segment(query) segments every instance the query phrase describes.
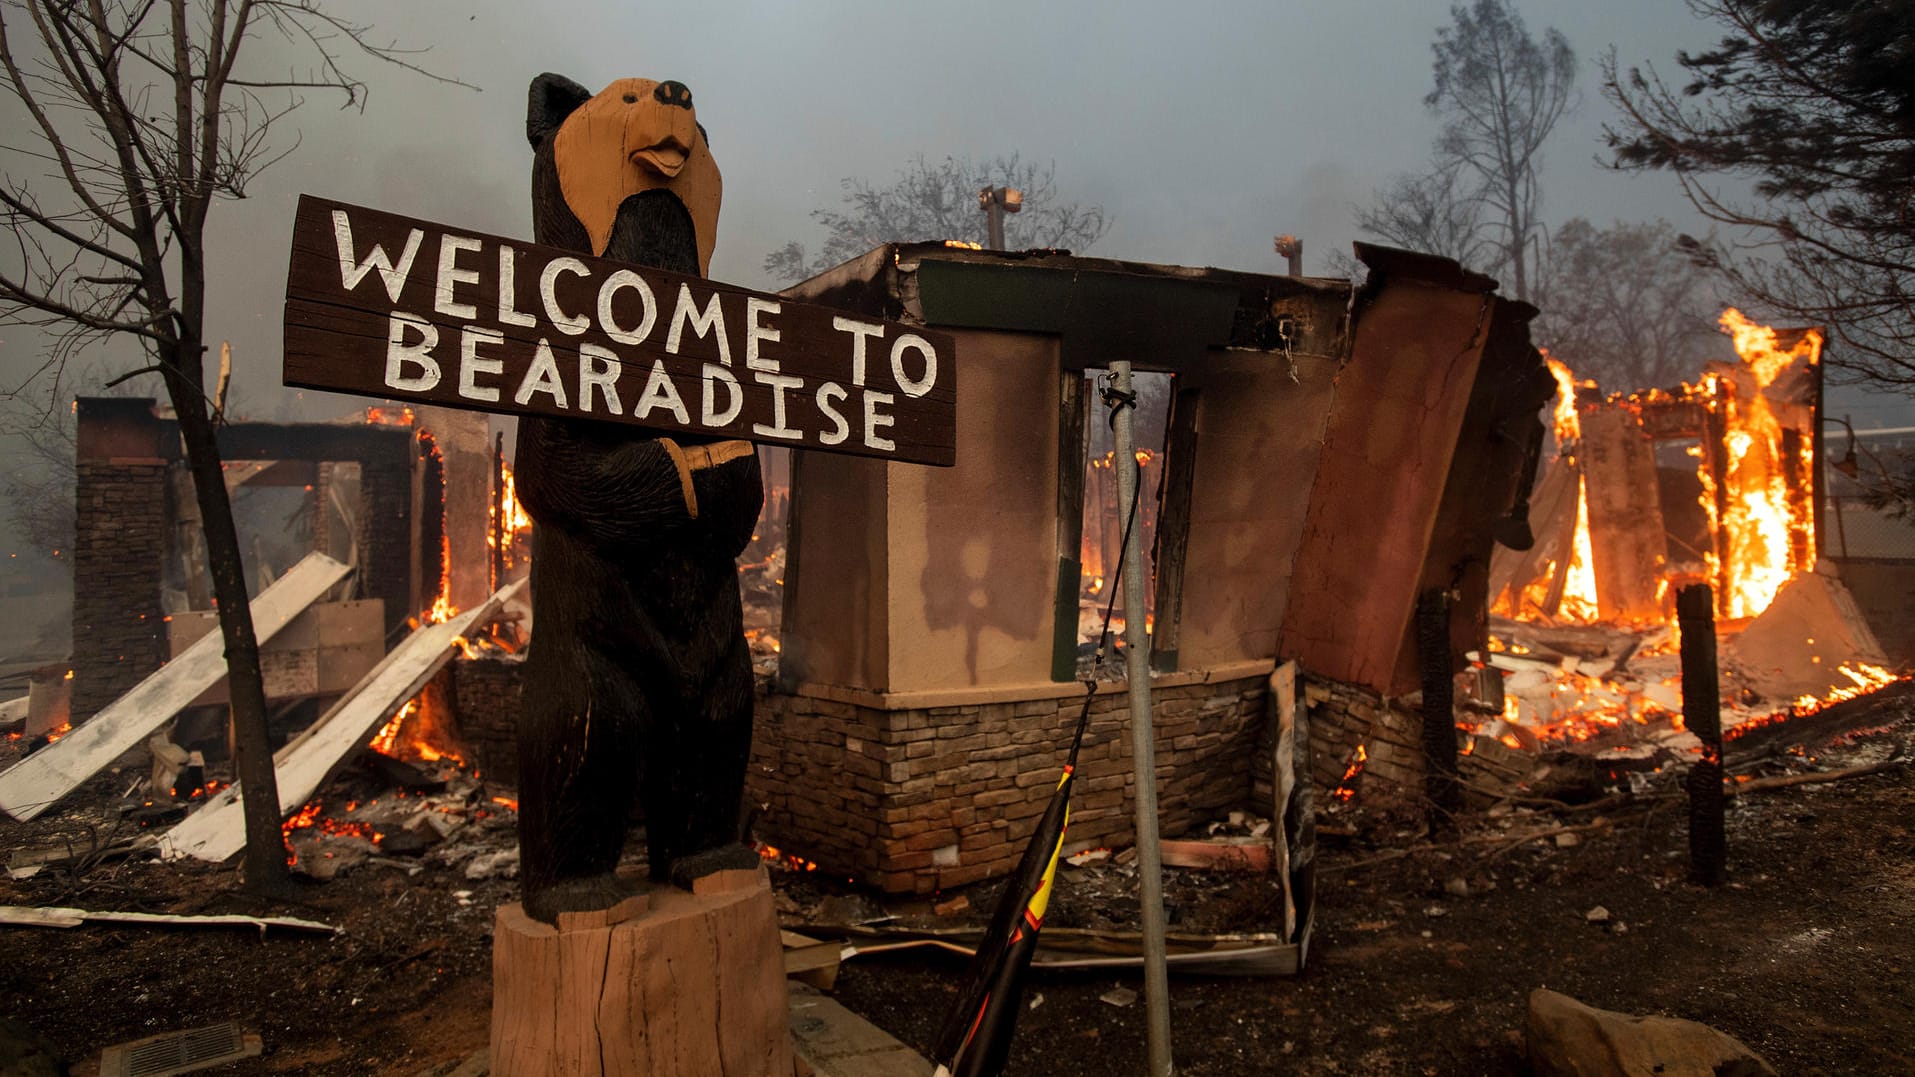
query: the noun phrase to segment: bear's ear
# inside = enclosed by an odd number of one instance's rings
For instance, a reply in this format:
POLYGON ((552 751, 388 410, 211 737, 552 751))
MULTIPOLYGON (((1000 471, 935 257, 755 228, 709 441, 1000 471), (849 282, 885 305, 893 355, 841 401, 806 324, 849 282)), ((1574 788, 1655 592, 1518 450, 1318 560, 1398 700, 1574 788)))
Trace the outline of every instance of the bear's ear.
POLYGON ((571 113, 591 98, 592 94, 574 81, 554 73, 542 73, 533 80, 529 88, 526 130, 529 143, 535 148, 548 136, 555 132, 571 113))

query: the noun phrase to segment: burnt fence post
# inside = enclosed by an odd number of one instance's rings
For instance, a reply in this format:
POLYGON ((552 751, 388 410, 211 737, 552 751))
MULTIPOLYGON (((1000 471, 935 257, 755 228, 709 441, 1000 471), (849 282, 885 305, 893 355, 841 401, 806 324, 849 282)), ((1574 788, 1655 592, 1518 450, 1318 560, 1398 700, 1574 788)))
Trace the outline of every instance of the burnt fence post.
POLYGON ((1455 815, 1460 806, 1456 727, 1454 712, 1454 677, 1450 649, 1450 604, 1448 592, 1440 588, 1431 588, 1419 593, 1415 615, 1415 631, 1422 695, 1422 735, 1425 758, 1425 791, 1428 802, 1428 819, 1431 831, 1453 830, 1455 815))
POLYGON ((1704 583, 1682 588, 1676 597, 1680 634, 1684 726, 1701 741, 1701 757, 1691 769, 1686 782, 1689 795, 1691 878, 1705 886, 1721 885, 1726 875, 1725 799, 1723 789, 1723 751, 1712 587, 1704 583))

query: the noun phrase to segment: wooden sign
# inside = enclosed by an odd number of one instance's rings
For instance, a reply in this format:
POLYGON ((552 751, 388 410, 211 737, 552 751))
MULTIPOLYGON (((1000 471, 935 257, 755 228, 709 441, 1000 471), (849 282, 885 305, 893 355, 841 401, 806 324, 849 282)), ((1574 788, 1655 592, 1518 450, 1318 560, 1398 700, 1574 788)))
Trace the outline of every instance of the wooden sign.
POLYGON ((876 321, 685 275, 679 275, 302 195, 296 216, 284 318, 284 384, 485 411, 597 420, 942 466, 955 463, 955 346, 950 336, 918 326, 876 321))

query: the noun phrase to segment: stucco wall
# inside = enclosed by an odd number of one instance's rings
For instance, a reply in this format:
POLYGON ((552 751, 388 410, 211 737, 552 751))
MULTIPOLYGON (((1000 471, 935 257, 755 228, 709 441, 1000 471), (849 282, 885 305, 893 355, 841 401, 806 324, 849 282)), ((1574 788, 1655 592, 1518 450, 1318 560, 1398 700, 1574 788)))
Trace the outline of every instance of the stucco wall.
POLYGON ((1311 489, 1319 464, 1338 368, 1333 360, 1303 356, 1296 361, 1300 383, 1291 381, 1288 364, 1277 354, 1222 353, 1203 368, 1178 648, 1178 667, 1188 669, 1273 656, 1311 489))

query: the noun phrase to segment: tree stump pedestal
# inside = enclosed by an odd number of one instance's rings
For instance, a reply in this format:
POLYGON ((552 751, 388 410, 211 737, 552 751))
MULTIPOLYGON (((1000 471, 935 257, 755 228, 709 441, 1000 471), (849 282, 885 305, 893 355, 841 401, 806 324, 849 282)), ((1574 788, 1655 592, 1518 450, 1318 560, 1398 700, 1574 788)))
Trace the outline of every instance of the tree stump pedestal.
POLYGON ((557 929, 527 916, 518 902, 499 907, 495 917, 491 1072, 497 1077, 786 1077, 793 1071, 782 945, 765 870, 722 871, 696 881, 692 893, 664 886, 599 912, 561 915, 557 929))

